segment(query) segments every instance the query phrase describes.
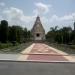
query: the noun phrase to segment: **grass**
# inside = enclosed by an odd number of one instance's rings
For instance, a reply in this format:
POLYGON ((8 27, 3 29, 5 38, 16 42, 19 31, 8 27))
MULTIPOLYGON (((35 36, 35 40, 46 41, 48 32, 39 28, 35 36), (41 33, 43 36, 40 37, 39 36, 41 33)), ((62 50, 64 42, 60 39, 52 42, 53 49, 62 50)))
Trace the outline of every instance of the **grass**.
POLYGON ((72 49, 75 49, 75 45, 70 45, 71 50, 72 49))
POLYGON ((60 50, 65 52, 69 54, 75 54, 75 45, 69 45, 63 44, 51 43, 47 42, 46 44, 48 44, 48 45, 60 50))
POLYGON ((20 53, 23 49, 27 48, 28 46, 32 44, 32 42, 28 42, 28 43, 17 44, 19 45, 13 46, 9 44, 9 46, 4 44, 2 45, 3 47, 2 49, 0 49, 0 53, 20 53), (10 47, 9 47, 10 46, 10 47))
POLYGON ((0 43, 0 49, 7 48, 12 46, 12 43, 0 43))

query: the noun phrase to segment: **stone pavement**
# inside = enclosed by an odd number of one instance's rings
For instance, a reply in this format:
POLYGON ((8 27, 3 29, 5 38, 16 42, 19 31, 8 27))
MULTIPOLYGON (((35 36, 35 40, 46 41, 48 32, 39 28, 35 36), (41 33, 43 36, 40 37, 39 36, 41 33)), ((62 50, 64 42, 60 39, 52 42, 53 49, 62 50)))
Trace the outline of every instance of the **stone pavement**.
POLYGON ((18 59, 20 61, 37 61, 50 62, 75 62, 75 58, 74 60, 70 55, 69 57, 67 53, 66 53, 51 47, 45 44, 41 43, 33 43, 32 45, 23 51, 21 53, 18 59))

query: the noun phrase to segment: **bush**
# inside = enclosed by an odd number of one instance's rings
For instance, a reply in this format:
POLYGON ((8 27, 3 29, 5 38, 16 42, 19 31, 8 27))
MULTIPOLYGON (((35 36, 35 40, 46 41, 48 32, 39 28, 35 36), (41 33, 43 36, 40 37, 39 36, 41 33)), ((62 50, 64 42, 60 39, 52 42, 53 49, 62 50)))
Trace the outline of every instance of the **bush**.
POLYGON ((12 43, 0 43, 0 49, 2 49, 7 48, 12 46, 12 43))
POLYGON ((75 45, 70 45, 70 48, 75 49, 75 45))

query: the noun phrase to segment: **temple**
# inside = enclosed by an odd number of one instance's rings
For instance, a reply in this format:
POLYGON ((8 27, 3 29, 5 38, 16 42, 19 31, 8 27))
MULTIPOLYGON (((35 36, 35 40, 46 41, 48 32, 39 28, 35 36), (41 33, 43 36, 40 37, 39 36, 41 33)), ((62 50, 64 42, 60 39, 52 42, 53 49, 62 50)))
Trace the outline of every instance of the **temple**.
POLYGON ((33 27, 31 31, 32 35, 32 39, 35 40, 45 40, 45 31, 43 27, 39 16, 38 17, 37 15, 36 20, 33 27))

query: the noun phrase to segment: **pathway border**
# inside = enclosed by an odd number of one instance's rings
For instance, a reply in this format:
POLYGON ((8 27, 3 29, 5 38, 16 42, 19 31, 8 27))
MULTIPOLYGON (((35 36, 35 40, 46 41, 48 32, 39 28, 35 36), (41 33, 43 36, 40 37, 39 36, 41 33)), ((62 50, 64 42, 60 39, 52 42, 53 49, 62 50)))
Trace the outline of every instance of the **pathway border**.
POLYGON ((57 52, 57 53, 61 53, 59 54, 63 55, 63 58, 64 56, 67 60, 68 58, 68 61, 73 62, 75 62, 75 60, 72 56, 68 56, 70 55, 60 50, 47 45, 49 48, 57 52))
POLYGON ((35 44, 34 42, 33 44, 29 46, 29 47, 25 49, 21 52, 19 58, 17 59, 22 61, 23 59, 23 61, 27 59, 29 55, 23 55, 25 54, 29 54, 35 44))

